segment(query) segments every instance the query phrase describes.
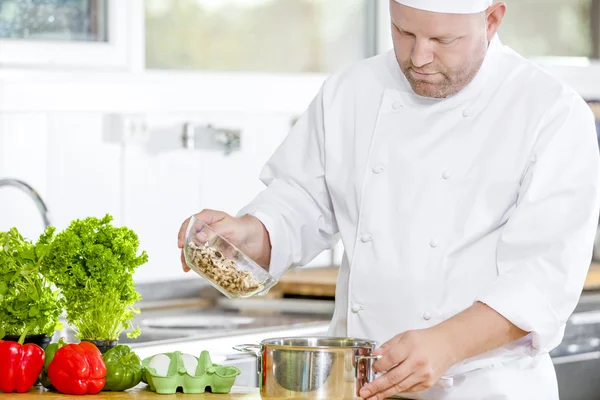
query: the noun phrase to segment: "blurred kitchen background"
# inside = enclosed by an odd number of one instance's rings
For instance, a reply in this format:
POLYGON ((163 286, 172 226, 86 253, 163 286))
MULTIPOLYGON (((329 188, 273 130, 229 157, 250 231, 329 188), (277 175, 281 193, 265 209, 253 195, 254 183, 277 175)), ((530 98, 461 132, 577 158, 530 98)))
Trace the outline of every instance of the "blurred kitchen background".
MULTIPOLYGON (((329 74, 353 62, 391 49, 387 0, 0 0, 0 180, 14 178, 30 185, 47 205, 49 222, 62 230, 72 219, 113 214, 116 223, 135 230, 150 259, 135 275, 147 301, 160 292, 163 300, 185 292, 182 282, 205 286, 200 277, 181 272, 176 236, 183 219, 204 208, 216 208, 234 214, 263 188, 258 173, 329 74)), ((508 14, 499 34, 503 42, 542 65, 576 89, 596 111, 600 136, 600 45, 600 0, 507 0, 508 14)), ((600 286, 600 277, 592 267, 586 296, 579 307, 578 322, 566 331, 574 338, 555 353, 570 368, 559 377, 574 390, 600 390, 600 327, 600 304, 595 292, 600 286), (574 363, 587 371, 594 366, 596 375, 581 382, 582 370, 573 368, 574 363)), ((0 185, 0 231, 16 225, 25 236, 35 240, 45 227, 40 204, 25 187, 0 185)), ((322 311, 318 331, 325 329, 331 310, 332 288, 310 293, 309 285, 331 279, 317 274, 291 286, 308 285, 303 298, 326 305, 308 309, 315 315, 322 311)), ((339 246, 333 251, 323 253, 308 266, 320 272, 340 262, 342 250, 339 246)), ((162 344, 176 338, 157 335, 162 344)), ((269 323, 246 321, 263 329, 269 323)), ((284 303, 274 298, 274 310, 284 303)), ((569 399, 580 398, 571 391, 569 399)))
MULTIPOLYGON (((181 221, 204 208, 218 208, 234 214, 263 187, 257 178, 263 164, 287 134, 296 117, 304 110, 327 75, 353 62, 391 49, 387 0, 0 0, 0 178, 17 178, 31 185, 48 205, 51 223, 62 229, 74 218, 111 213, 117 222, 136 230, 151 261, 137 272, 138 282, 182 279, 175 239, 181 221)), ((600 99, 600 65, 594 61, 600 54, 600 2, 596 0, 507 0, 509 11, 501 32, 502 40, 526 56, 537 60, 576 88, 589 101, 600 99)), ((28 236, 35 239, 44 228, 35 204, 22 190, 4 186, 0 190, 0 230, 15 226, 28 236)), ((328 265, 341 258, 341 250, 319 256, 310 266, 328 265)))

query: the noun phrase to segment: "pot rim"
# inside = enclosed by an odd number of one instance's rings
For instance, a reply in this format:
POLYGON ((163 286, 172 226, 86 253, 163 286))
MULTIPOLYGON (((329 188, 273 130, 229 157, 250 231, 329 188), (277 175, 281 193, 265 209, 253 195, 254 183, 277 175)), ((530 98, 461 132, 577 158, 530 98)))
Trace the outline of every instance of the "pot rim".
POLYGON ((304 351, 305 350, 317 349, 322 350, 337 350, 361 348, 366 348, 373 350, 378 344, 376 341, 365 339, 350 337, 313 336, 300 336, 296 337, 292 336, 290 337, 279 337, 263 339, 260 343, 260 347, 268 346, 271 348, 279 348, 288 349, 292 348, 304 351), (307 340, 340 341, 354 343, 354 345, 335 346, 331 345, 317 345, 313 346, 297 344, 287 344, 273 343, 277 341, 292 341, 294 340, 302 341, 303 340, 307 340))

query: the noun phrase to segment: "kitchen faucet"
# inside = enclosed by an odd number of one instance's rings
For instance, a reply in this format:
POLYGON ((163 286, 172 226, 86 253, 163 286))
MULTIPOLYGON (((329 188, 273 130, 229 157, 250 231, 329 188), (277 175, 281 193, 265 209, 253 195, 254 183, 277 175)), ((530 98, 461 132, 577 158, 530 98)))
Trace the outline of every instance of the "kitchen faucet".
POLYGON ((49 213, 48 209, 45 204, 38 192, 34 190, 31 186, 24 182, 20 180, 14 179, 0 179, 0 187, 5 186, 12 186, 20 189, 26 193, 32 198, 36 205, 42 217, 44 224, 46 228, 50 225, 49 213))

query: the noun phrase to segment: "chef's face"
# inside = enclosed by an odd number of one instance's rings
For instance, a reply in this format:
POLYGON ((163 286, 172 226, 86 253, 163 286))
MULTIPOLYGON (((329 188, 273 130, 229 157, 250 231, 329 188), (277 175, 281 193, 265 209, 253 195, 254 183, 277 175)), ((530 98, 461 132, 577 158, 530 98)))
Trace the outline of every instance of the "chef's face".
POLYGON ((437 98, 443 98, 453 95, 469 84, 479 70, 485 57, 489 41, 493 38, 503 19, 507 7, 502 3, 493 4, 487 11, 476 14, 450 14, 429 12, 409 7, 391 0, 390 7, 392 26, 392 36, 396 57, 402 71, 411 85, 414 92, 422 96, 437 98))

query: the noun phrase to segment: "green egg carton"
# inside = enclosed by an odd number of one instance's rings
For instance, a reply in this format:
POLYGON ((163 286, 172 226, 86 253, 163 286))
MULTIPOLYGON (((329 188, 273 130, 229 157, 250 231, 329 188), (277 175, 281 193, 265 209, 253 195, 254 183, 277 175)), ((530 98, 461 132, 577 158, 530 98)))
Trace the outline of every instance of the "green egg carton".
POLYGON ((204 393, 207 387, 210 387, 211 392, 217 394, 225 394, 229 393, 237 377, 241 372, 238 368, 230 366, 225 366, 213 364, 207 351, 202 351, 199 358, 196 370, 191 372, 186 370, 183 360, 181 351, 170 353, 162 353, 170 358, 169 368, 166 376, 159 376, 154 368, 149 367, 150 362, 154 356, 146 358, 142 362, 143 370, 142 381, 148 384, 151 390, 159 394, 175 394, 178 388, 182 388, 184 394, 199 394, 204 393))

